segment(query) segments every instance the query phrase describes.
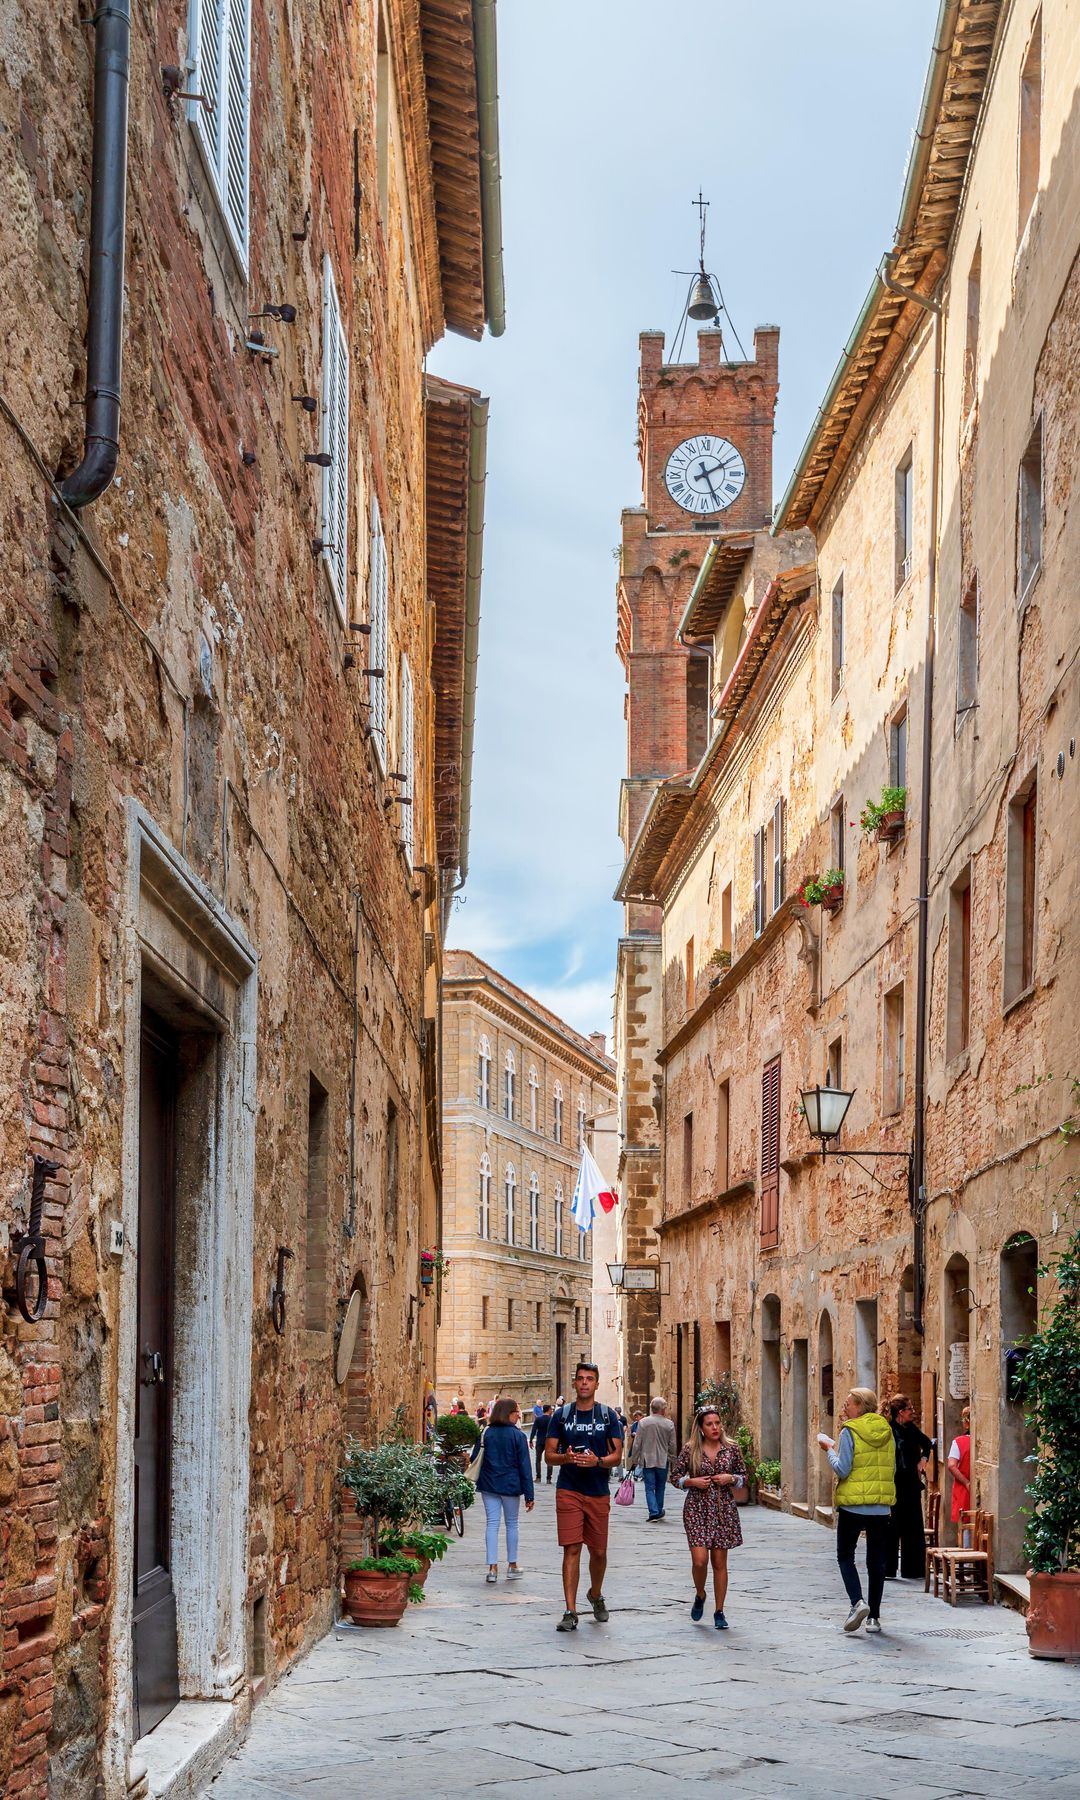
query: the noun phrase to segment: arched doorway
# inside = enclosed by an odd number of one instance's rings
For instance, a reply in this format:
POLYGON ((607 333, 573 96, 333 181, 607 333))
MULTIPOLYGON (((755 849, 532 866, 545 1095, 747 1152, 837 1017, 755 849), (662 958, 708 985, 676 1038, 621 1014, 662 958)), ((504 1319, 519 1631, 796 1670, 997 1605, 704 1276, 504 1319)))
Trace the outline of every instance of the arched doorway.
POLYGON ((792 1461, 790 1495, 793 1504, 805 1505, 808 1501, 809 1393, 808 1366, 808 1343, 806 1338, 796 1338, 792 1345, 791 1383, 792 1387, 792 1461))
MULTIPOLYGON (((941 1447, 944 1520, 950 1519, 952 1507, 952 1478, 947 1469, 949 1447, 963 1428, 963 1408, 970 1403, 971 1375, 971 1353, 970 1330, 973 1297, 970 1282, 970 1267, 966 1257, 957 1252, 949 1259, 944 1272, 943 1318, 945 1363, 943 1373, 941 1404, 944 1422, 944 1441, 941 1447)), ((975 1440, 973 1415, 972 1420, 971 1466, 972 1486, 968 1500, 974 1505, 975 1440)), ((949 1541, 956 1534, 942 1530, 942 1542, 949 1541)))
MULTIPOLYGON (((354 1296, 359 1296, 354 1345, 345 1380, 344 1426, 346 1437, 354 1437, 366 1444, 371 1440, 370 1347, 370 1309, 366 1284, 362 1273, 356 1272, 346 1308, 346 1318, 354 1296)), ((344 1561, 365 1555, 364 1526, 351 1503, 346 1497, 342 1518, 342 1549, 344 1561)))
POLYGON ((856 1384, 878 1393, 878 1307, 876 1299, 860 1299, 855 1302, 856 1360, 856 1384))
POLYGON ((761 1334, 761 1361, 760 1424, 758 1453, 760 1459, 779 1459, 781 1454, 781 1368, 780 1361, 781 1305, 779 1297, 767 1294, 762 1301, 761 1334))
POLYGON ((833 1330, 831 1316, 827 1310, 822 1312, 819 1322, 818 1360, 819 1426, 822 1431, 835 1435, 832 1430, 835 1409, 833 1354, 833 1330))
POLYGON ((1024 1506, 1031 1465, 1025 1461, 1035 1448, 1034 1435, 1025 1422, 1025 1408, 1021 1390, 1025 1347, 1037 1324, 1037 1280, 1038 1248, 1036 1240, 1025 1231, 1013 1235, 1001 1250, 1000 1265, 1001 1333, 1002 1362, 999 1427, 997 1540, 994 1559, 1002 1570, 1023 1570, 1024 1506))

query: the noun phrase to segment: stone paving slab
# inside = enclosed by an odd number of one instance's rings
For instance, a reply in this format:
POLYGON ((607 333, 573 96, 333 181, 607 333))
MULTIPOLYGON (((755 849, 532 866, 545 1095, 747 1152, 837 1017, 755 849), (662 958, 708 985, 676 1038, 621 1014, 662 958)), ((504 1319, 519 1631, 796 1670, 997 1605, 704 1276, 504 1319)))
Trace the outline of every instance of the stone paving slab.
POLYGON ((832 1534, 817 1525, 759 1509, 743 1509, 744 1547, 733 1553, 728 1634, 689 1621, 689 1561, 675 1504, 661 1525, 645 1525, 643 1508, 613 1509, 607 1627, 584 1615, 576 1635, 554 1633, 562 1607, 551 1487, 522 1524, 523 1582, 486 1588, 478 1517, 428 1578, 428 1599, 391 1632, 336 1628, 258 1705, 247 1740, 212 1786, 211 1800, 337 1800, 356 1793, 382 1800, 439 1800, 475 1794, 524 1800, 556 1787, 561 1800, 657 1800, 700 1784, 723 1782, 734 1795, 833 1799, 853 1791, 863 1800, 1031 1797, 1080 1800, 1080 1671, 1029 1658, 1022 1618, 1002 1608, 948 1608, 913 1583, 887 1584, 880 1639, 842 1633, 847 1604, 836 1568, 832 1534))

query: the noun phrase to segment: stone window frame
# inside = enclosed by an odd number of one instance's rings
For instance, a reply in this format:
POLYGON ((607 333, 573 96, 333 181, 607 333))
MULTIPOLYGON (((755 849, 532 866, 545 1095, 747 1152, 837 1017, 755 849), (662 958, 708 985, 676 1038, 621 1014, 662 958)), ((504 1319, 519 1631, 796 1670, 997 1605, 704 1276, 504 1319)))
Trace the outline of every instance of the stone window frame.
POLYGON ((553 1110, 552 1131, 553 1141, 558 1144, 562 1144, 563 1106, 564 1095, 561 1080, 556 1080, 553 1087, 553 1110))
POLYGON ((562 1181, 557 1181, 554 1190, 554 1252, 557 1257, 562 1257, 564 1253, 564 1226, 563 1209, 565 1202, 565 1196, 562 1181))
POLYGON ((477 1234, 482 1239, 491 1240, 491 1212, 490 1207, 492 1174, 490 1158, 485 1150, 481 1155, 479 1162, 479 1185, 477 1234))
POLYGON ((530 1129, 534 1132, 538 1132, 542 1119, 539 1104, 540 1081, 535 1064, 530 1064, 528 1078, 528 1085, 530 1092, 530 1129))
POLYGON ((479 1039, 477 1054, 477 1104, 484 1109, 490 1109, 490 1086, 491 1052, 490 1041, 485 1033, 479 1039))
POLYGON ((513 1163, 508 1163, 505 1168, 503 1185, 506 1210, 506 1242, 508 1246, 514 1246, 516 1242, 516 1200, 517 1184, 516 1171, 513 1163))
POLYGON ((530 1173, 528 1186, 529 1216, 529 1249, 540 1250, 540 1208, 541 1192, 539 1178, 535 1170, 530 1173))
POLYGON ((515 1119, 516 1103, 516 1060, 513 1048, 508 1047, 504 1056, 504 1078, 503 1113, 507 1121, 513 1123, 515 1119))

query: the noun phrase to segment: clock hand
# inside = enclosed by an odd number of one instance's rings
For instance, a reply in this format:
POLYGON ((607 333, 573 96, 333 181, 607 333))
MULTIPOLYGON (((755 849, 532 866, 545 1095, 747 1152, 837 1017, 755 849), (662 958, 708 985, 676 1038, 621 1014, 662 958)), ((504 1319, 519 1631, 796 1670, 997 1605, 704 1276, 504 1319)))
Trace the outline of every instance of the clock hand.
POLYGON ((703 479, 713 500, 718 498, 717 491, 713 486, 711 476, 720 467, 719 463, 713 470, 706 469, 704 461, 700 465, 695 479, 700 483, 703 479))

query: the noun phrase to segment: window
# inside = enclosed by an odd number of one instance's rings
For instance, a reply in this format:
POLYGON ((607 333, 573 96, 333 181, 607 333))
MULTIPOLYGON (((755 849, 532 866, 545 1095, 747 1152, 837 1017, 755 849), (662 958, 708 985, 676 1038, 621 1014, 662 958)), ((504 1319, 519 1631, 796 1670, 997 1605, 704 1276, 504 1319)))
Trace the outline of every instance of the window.
POLYGON ((207 167, 232 246, 246 273, 248 253, 250 98, 250 8, 248 0, 191 0, 189 19, 190 73, 185 81, 186 90, 202 97, 188 103, 188 116, 207 167))
POLYGON ((349 357, 330 257, 324 257, 322 402, 321 408, 320 451, 330 457, 330 464, 322 470, 320 536, 323 547, 321 553, 339 613, 344 620, 347 606, 347 569, 349 450, 349 357))
POLYGON ((513 1298, 507 1298, 507 1330, 512 1332, 514 1328, 514 1302, 513 1298))
POLYGON ((884 997, 884 1045, 882 1091, 882 1109, 887 1116, 902 1111, 905 1097, 905 1021, 904 990, 902 982, 889 991, 884 997))
POLYGON ((529 1200, 529 1247, 533 1250, 539 1249, 540 1187, 537 1174, 533 1172, 530 1177, 528 1190, 529 1200))
POLYGON ((721 897, 721 937, 720 948, 731 956, 733 948, 733 900, 732 885, 730 881, 723 889, 721 897))
POLYGON ((556 1081, 553 1090, 553 1140, 557 1143, 562 1144, 563 1118, 563 1092, 561 1082, 556 1081))
POLYGON ((584 1231, 579 1230, 578 1237, 578 1254, 579 1260, 584 1262, 587 1258, 587 1250, 588 1246, 587 1235, 584 1231))
POLYGON ((369 573, 369 624, 368 653, 370 657, 369 690, 369 715, 370 729, 380 770, 386 772, 387 693, 386 676, 388 652, 388 566, 386 546, 378 501, 373 494, 371 503, 369 573))
POLYGON ((483 1239, 491 1239, 491 1166, 489 1156, 485 1153, 480 1158, 479 1177, 478 1235, 483 1239))
POLYGON ((894 716, 890 725, 889 746, 889 782, 892 787, 907 789, 908 717, 906 706, 894 716))
POLYGON ((827 1055, 826 1086, 838 1089, 843 1087, 843 1052, 842 1039, 838 1036, 829 1043, 827 1055))
POLYGON ((1037 784, 1034 772, 1010 804, 1007 828, 1005 952, 1005 1004, 1010 1004, 1028 991, 1034 979, 1037 822, 1037 784))
POLYGON ((950 1060, 966 1051, 969 1041, 970 996, 971 910, 971 868, 969 864, 951 887, 949 905, 946 1028, 946 1057, 950 1060))
POLYGON ((386 1116, 386 1139, 384 1217, 389 1231, 396 1232, 399 1209, 399 1181, 400 1167, 399 1144, 399 1121, 398 1110, 393 1101, 388 1101, 386 1116))
POLYGON ((486 1331, 489 1327, 489 1319, 490 1297, 486 1295, 481 1297, 481 1328, 486 1331))
POLYGON ((329 1112, 328 1095, 314 1075, 309 1075, 306 1175, 306 1243, 304 1323, 307 1328, 320 1330, 326 1327, 327 1221, 329 1112))
POLYGON ((538 1104, 539 1080, 535 1066, 530 1066, 528 1077, 530 1117, 530 1128, 535 1133, 538 1129, 538 1119, 539 1115, 538 1104))
POLYGON ((1036 17, 1031 38, 1021 73, 1019 105, 1018 180, 1018 240, 1022 237, 1038 193, 1041 153, 1042 54, 1042 19, 1040 10, 1036 17))
POLYGON ((684 988, 685 1006, 688 1013, 692 1011, 694 1006, 695 987, 694 938, 690 937, 686 942, 684 957, 684 988))
POLYGON ((581 1329, 581 1312, 580 1307, 575 1307, 574 1312, 574 1330, 575 1336, 579 1336, 581 1329))
POLYGON ((957 683, 956 706, 957 722, 977 705, 979 659, 980 593, 978 576, 974 574, 969 581, 958 610, 957 683))
POLYGON ((844 577, 841 573, 832 591, 832 649, 831 694, 834 699, 843 685, 844 673, 844 577))
POLYGON ((975 408, 978 392, 980 319, 981 305, 981 238, 976 246, 969 270, 967 285, 966 331, 963 372, 962 413, 961 424, 965 423, 975 408))
POLYGON ((682 1187, 684 1204, 690 1204, 693 1192, 693 1113, 689 1112, 684 1116, 683 1125, 682 1187))
POLYGON ((754 835, 754 920, 755 936, 760 935, 768 919, 781 905, 784 895, 784 800, 776 801, 769 824, 761 827, 754 835))
POLYGON ((910 445, 895 473, 895 585, 898 590, 910 577, 912 570, 913 512, 913 449, 910 445))
POLYGON ((577 1105, 577 1147, 579 1152, 583 1151, 585 1147, 586 1119, 586 1104, 583 1093, 579 1093, 577 1105))
POLYGON ((504 1065, 504 1100, 503 1107, 504 1115, 508 1121, 513 1121, 515 1114, 515 1097, 516 1065, 513 1049, 508 1049, 505 1054, 504 1065))
POLYGON ((718 1084, 717 1091, 718 1108, 717 1117, 717 1190, 722 1193, 729 1186, 730 1146, 730 1081, 726 1080, 718 1084))
POLYGON ((478 1067, 477 1100, 478 1105, 486 1109, 490 1107, 490 1080, 491 1052, 489 1039, 484 1035, 479 1039, 478 1054, 478 1067))
POLYGON ((538 1300, 535 1304, 535 1332, 540 1333, 542 1329, 542 1303, 538 1300))
POLYGON ((590 1331, 590 1310, 588 1306, 584 1306, 584 1332, 587 1337, 590 1331))
POLYGON ((555 1255, 559 1257, 563 1256, 563 1216, 564 1194, 561 1183, 556 1183, 554 1194, 555 1255))
POLYGON ((846 808, 844 799, 841 795, 834 803, 830 812, 830 845, 831 867, 843 873, 845 869, 846 841, 846 808))
POLYGON ((1042 420, 1040 416, 1020 464, 1018 510, 1018 567, 1017 590, 1020 602, 1025 599, 1040 570, 1042 553, 1043 506, 1043 473, 1042 420))
POLYGON ((761 1218, 760 1241, 762 1250, 779 1246, 779 1156, 780 1134, 780 1087, 781 1059, 777 1056, 764 1065, 762 1074, 761 1147, 761 1218))
POLYGON ((414 797, 415 764, 414 745, 414 706, 412 677, 407 657, 403 654, 401 659, 400 678, 400 699, 398 771, 401 775, 399 802, 401 813, 401 842, 411 869, 414 861, 414 818, 415 814, 414 797))
POLYGON ((516 1174, 513 1164, 508 1164, 506 1170, 504 1179, 505 1189, 506 1221, 506 1241, 508 1245, 514 1245, 516 1238, 516 1174))

